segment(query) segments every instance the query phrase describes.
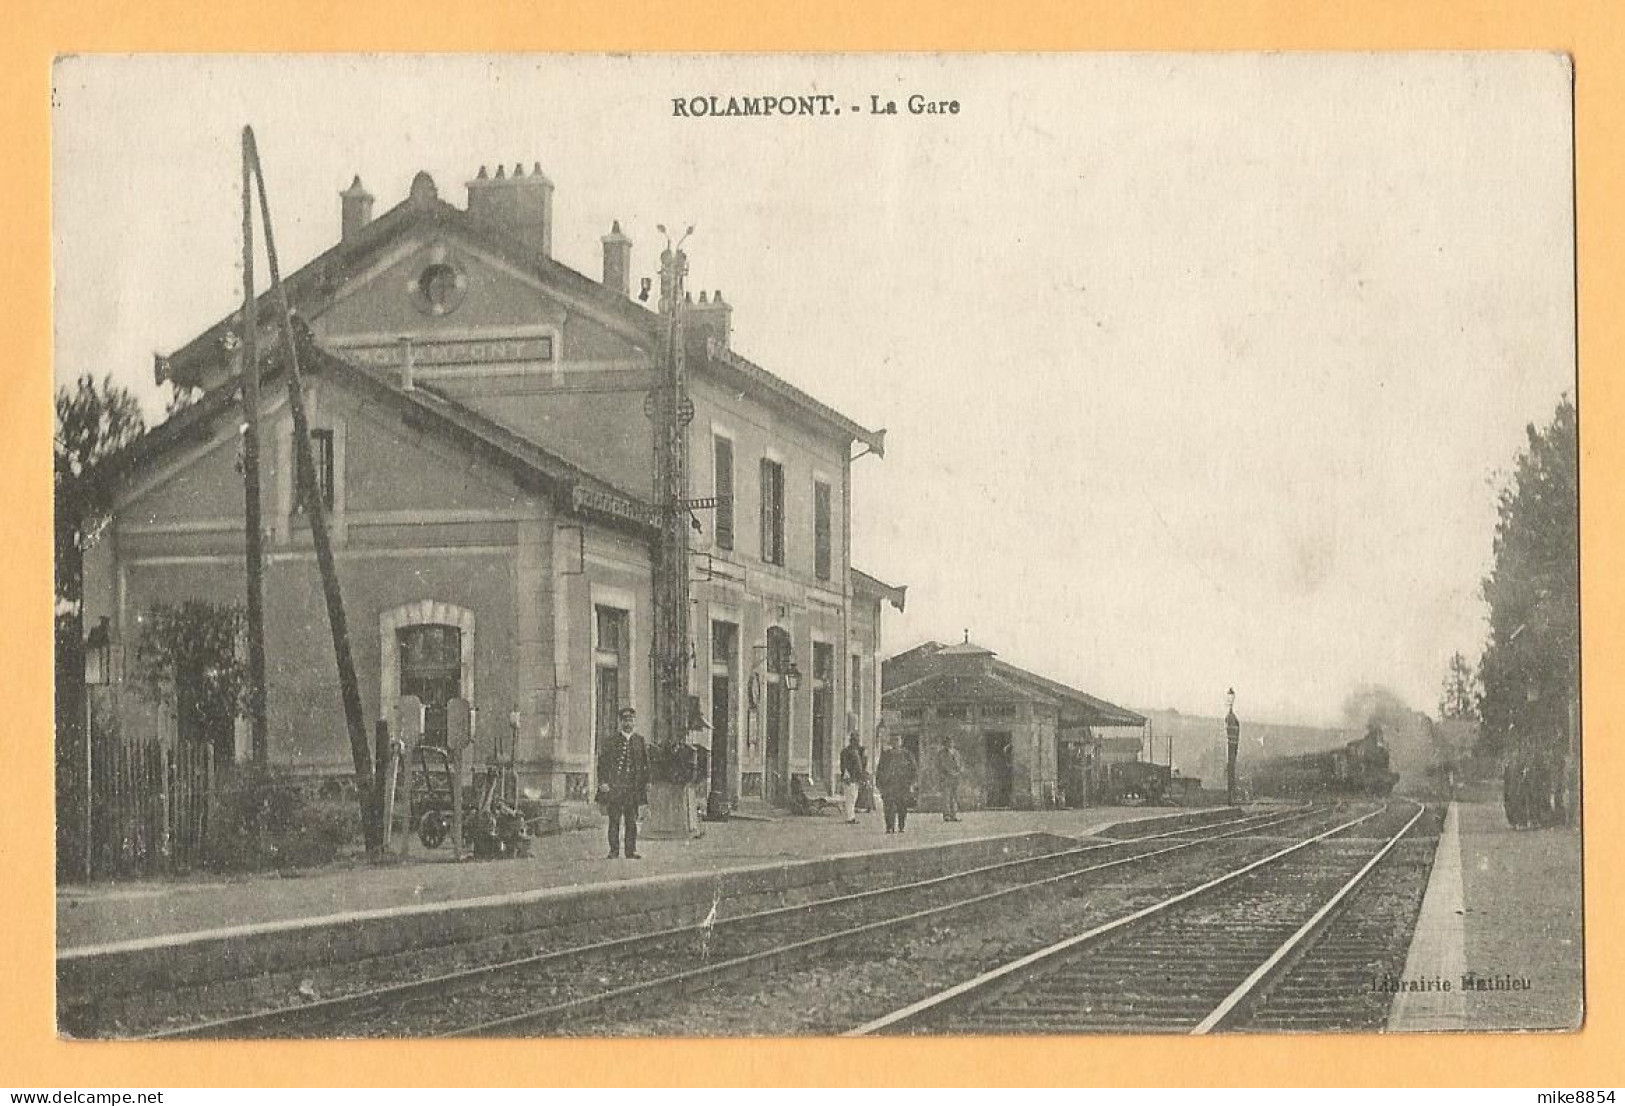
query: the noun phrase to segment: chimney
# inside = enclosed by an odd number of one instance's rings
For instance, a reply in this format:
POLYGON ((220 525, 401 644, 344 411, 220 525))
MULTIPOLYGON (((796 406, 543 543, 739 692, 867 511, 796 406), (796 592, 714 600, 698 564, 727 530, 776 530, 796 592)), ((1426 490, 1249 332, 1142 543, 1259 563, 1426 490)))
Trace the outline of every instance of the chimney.
POLYGON ((632 241, 623 234, 618 220, 613 222, 611 232, 601 239, 603 250, 603 285, 623 296, 630 295, 630 265, 632 241))
POLYGON ((498 166, 493 177, 482 164, 475 179, 467 183, 468 197, 467 210, 472 217, 507 232, 540 256, 551 257, 553 183, 543 174, 539 163, 535 163, 528 177, 521 164, 516 164, 512 176, 508 176, 503 166, 498 166))
POLYGON ((374 196, 365 189, 358 174, 348 189, 341 192, 341 241, 347 242, 353 239, 372 219, 374 196))
POLYGON ((686 325, 695 330, 704 330, 723 348, 729 348, 731 333, 731 305, 725 302, 721 290, 709 295, 703 290, 697 303, 691 302, 685 305, 686 325))

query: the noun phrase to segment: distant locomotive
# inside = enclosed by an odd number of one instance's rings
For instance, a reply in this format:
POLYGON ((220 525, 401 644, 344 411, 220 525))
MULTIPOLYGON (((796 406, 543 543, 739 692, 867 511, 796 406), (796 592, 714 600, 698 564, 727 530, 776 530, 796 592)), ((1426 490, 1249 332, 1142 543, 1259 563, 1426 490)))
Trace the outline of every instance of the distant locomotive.
POLYGON ((1251 789, 1254 795, 1291 796, 1331 794, 1336 795, 1384 796, 1391 792, 1399 776, 1390 770, 1389 754, 1382 726, 1372 721, 1364 736, 1341 747, 1321 752, 1271 758, 1259 764, 1252 774, 1251 789))

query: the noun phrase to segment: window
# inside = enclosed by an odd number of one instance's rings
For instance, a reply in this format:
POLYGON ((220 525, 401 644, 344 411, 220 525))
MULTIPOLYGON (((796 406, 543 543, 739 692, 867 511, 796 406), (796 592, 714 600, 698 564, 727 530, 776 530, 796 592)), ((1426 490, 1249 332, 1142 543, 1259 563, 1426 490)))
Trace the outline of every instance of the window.
POLYGON ((778 462, 765 458, 761 461, 761 516, 762 558, 764 562, 777 565, 785 564, 784 529, 784 477, 783 466, 778 462))
POLYGON ((727 438, 714 435, 714 491, 717 501, 715 512, 715 541, 718 548, 731 551, 734 547, 734 520, 733 503, 734 479, 733 442, 727 438))
POLYGON ((831 579, 831 486, 826 482, 814 481, 814 537, 815 573, 818 580, 827 581, 831 579))
POLYGON ((617 659, 621 651, 621 638, 626 612, 606 606, 596 606, 595 610, 596 620, 596 637, 595 650, 617 659))
POLYGON ((424 708, 423 743, 443 747, 447 739, 447 703, 461 694, 462 674, 461 632, 455 625, 419 624, 397 630, 400 694, 417 696, 424 708))
MULTIPOLYGON (((330 428, 312 428, 309 433, 312 460, 315 468, 316 485, 320 492, 325 510, 332 511, 335 501, 334 431, 330 428)), ((299 463, 297 459, 298 443, 296 434, 294 444, 295 485, 299 490, 295 496, 295 510, 302 512, 305 508, 305 501, 298 475, 299 463)))

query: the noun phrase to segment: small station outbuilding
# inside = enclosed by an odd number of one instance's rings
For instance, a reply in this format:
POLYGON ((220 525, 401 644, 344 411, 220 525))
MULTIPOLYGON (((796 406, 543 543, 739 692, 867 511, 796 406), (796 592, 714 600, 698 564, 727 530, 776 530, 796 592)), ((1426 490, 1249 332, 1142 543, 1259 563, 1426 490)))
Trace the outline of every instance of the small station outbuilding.
POLYGON ((966 763, 961 798, 968 806, 1028 808, 1087 804, 1090 768, 1104 757, 1136 759, 1142 747, 1141 730, 1147 720, 1141 715, 998 659, 994 652, 968 640, 946 646, 932 640, 883 662, 882 720, 890 732, 899 734, 921 761, 922 802, 931 806, 938 789, 935 761, 943 740, 952 741, 966 763))

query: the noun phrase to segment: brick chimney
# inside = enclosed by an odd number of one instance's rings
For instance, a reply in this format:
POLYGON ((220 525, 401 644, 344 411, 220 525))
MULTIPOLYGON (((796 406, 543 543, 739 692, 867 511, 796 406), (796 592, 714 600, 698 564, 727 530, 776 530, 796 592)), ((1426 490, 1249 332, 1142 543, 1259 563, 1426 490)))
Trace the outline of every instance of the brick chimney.
POLYGON ((630 266, 632 241, 623 234, 618 220, 613 222, 611 232, 601 239, 603 250, 603 285, 623 296, 630 295, 630 266))
POLYGON ((516 164, 512 176, 508 176, 503 166, 498 166, 494 176, 488 174, 485 166, 481 166, 475 179, 467 183, 468 196, 467 211, 476 219, 504 230, 541 256, 551 257, 553 184, 541 171, 537 162, 528 177, 521 164, 516 164))
POLYGON ((685 303, 685 324, 694 331, 705 330, 724 348, 730 347, 732 306, 725 302, 721 290, 709 295, 702 290, 698 302, 685 303))
POLYGON ((357 174, 348 189, 341 192, 341 241, 350 242, 372 219, 374 196, 367 191, 357 174))

